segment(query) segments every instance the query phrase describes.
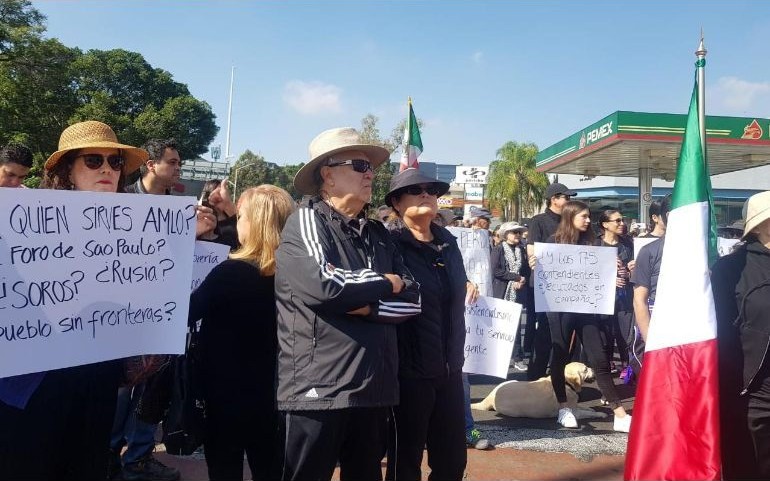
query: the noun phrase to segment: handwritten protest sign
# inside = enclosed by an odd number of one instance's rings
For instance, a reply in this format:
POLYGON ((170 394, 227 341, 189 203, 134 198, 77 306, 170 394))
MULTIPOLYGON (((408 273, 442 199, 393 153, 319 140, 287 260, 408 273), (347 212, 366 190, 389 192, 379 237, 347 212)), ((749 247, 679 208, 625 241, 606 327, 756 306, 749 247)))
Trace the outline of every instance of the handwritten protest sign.
POLYGON ((465 318, 466 330, 464 372, 489 375, 505 379, 507 376, 514 343, 517 334, 522 308, 520 304, 495 298, 480 296, 474 305, 466 306, 465 318))
POLYGON ((645 237, 637 237, 633 239, 634 253, 634 259, 636 259, 642 247, 654 241, 660 239, 656 237, 643 238, 645 237))
POLYGON ((186 197, 0 188, 0 377, 36 372, 144 354, 175 354, 184 352, 196 222, 195 198, 186 197))
POLYGON ((535 298, 535 307, 537 312, 565 312, 599 314, 614 314, 617 268, 617 247, 601 247, 560 244, 535 243, 534 247, 537 260, 534 274, 535 298))
POLYGON ((196 241, 193 259, 193 265, 191 287, 191 291, 195 290, 203 281, 206 277, 214 268, 214 267, 227 259, 230 251, 229 246, 212 242, 196 241))
POLYGON ((462 256, 467 276, 470 281, 478 285, 480 295, 488 296, 492 296, 492 273, 490 269, 490 245, 489 232, 482 229, 476 229, 451 227, 447 229, 456 237, 462 256))

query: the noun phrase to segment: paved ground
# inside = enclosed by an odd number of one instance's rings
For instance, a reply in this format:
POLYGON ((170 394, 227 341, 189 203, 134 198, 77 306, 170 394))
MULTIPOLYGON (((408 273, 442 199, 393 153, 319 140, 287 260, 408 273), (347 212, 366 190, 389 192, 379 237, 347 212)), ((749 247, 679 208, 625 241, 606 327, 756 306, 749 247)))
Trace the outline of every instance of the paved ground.
MULTIPOLYGON (((491 451, 469 450, 466 479, 473 480, 618 480, 622 480, 624 457, 627 435, 613 432, 611 410, 600 405, 600 395, 594 384, 588 384, 581 393, 580 406, 589 407, 607 414, 607 418, 595 420, 581 420, 581 428, 574 430, 560 428, 555 419, 540 419, 506 418, 493 412, 474 411, 478 429, 497 446, 491 451)), ((158 457, 162 462, 181 469, 183 481, 202 481, 208 479, 205 464, 201 455, 179 457, 158 453, 158 457)), ((496 378, 471 375, 473 403, 483 399, 500 381, 496 378)), ((616 380, 620 394, 628 410, 633 406, 633 389, 616 380)), ((524 373, 511 373, 508 379, 525 380, 524 373)), ((424 462, 424 479, 427 479, 428 467, 424 462)), ((245 465, 245 479, 250 479, 248 469, 245 465)))

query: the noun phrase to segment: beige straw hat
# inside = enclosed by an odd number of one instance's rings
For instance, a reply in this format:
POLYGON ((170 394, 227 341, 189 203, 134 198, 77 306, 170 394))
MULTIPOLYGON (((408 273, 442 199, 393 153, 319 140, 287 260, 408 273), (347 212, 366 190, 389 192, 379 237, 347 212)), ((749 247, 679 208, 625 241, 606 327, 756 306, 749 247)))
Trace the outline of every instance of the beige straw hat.
POLYGON ((749 234, 764 221, 770 219, 770 190, 753 195, 748 199, 745 220, 745 225, 742 238, 745 238, 749 234))
POLYGON ((84 121, 69 126, 61 134, 57 150, 47 160, 44 167, 47 171, 53 169, 61 158, 69 151, 87 148, 112 148, 121 150, 126 162, 123 170, 124 174, 132 173, 148 160, 149 156, 148 152, 142 149, 119 143, 115 133, 108 125, 97 121, 84 121))
POLYGON ((373 170, 389 159, 390 155, 388 150, 382 147, 363 142, 359 133, 353 127, 344 127, 324 131, 312 140, 309 146, 309 160, 297 173, 294 178, 294 186, 297 191, 304 195, 316 194, 320 186, 316 184, 315 173, 325 159, 337 153, 351 150, 360 151, 366 154, 370 161, 373 170))

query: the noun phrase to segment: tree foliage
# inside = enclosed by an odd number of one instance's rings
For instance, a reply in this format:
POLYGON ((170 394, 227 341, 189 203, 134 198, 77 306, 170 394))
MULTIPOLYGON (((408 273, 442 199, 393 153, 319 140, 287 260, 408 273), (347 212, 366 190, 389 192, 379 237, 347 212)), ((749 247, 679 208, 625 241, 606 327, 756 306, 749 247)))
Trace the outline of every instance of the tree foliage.
POLYGON ((490 166, 490 171, 488 176, 487 195, 491 207, 501 209, 503 213, 502 220, 521 220, 522 216, 526 216, 535 212, 543 202, 545 188, 549 185, 546 175, 536 170, 536 156, 538 152, 537 146, 532 143, 520 143, 513 141, 508 141, 497 152, 497 159, 490 166))

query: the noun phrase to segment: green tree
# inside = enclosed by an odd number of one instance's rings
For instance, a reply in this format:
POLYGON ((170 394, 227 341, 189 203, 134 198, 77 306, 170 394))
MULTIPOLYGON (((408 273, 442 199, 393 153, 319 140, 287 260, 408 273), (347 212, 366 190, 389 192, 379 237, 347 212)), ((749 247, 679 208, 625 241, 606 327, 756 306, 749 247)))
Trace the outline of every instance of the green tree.
MULTIPOLYGON (((396 147, 389 139, 382 140, 378 126, 379 118, 372 114, 368 114, 362 119, 360 131, 362 141, 369 144, 382 146, 392 153, 396 147)), ((384 198, 388 191, 393 172, 389 159, 386 163, 375 170, 372 189, 372 195, 371 206, 376 207, 384 203, 384 198)))
POLYGON ((279 167, 276 177, 274 180, 274 185, 282 188, 288 192, 295 200, 299 200, 302 196, 294 189, 293 182, 294 177, 301 167, 304 166, 304 162, 299 164, 292 164, 279 167))
POLYGON ((45 29, 45 16, 35 9, 28 0, 0 0, 0 62, 14 62, 23 61, 23 48, 41 39, 41 36, 45 29))
POLYGON ((277 164, 265 161, 263 156, 253 153, 250 149, 242 153, 231 169, 229 178, 236 186, 233 193, 233 198, 236 199, 245 189, 263 184, 276 184, 276 180, 279 176, 282 169, 277 164))
POLYGON ((521 220, 522 216, 532 214, 542 204, 545 190, 548 184, 547 175, 536 170, 536 156, 538 152, 537 146, 532 143, 520 143, 513 141, 508 141, 497 152, 497 159, 490 166, 490 171, 488 176, 487 195, 491 207, 502 209, 502 221, 513 220, 521 220))
POLYGON ((184 95, 169 99, 159 110, 152 104, 134 120, 133 126, 142 139, 154 138, 175 138, 178 144, 180 156, 184 159, 193 158, 207 151, 210 143, 217 133, 218 129, 214 121, 215 117, 210 106, 205 102, 196 99, 190 95, 184 95))

